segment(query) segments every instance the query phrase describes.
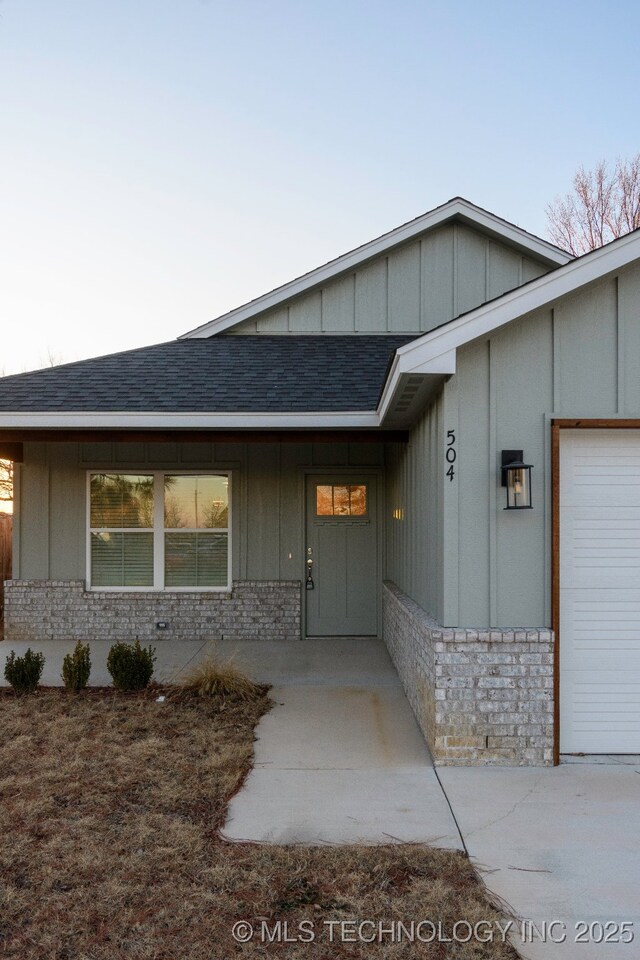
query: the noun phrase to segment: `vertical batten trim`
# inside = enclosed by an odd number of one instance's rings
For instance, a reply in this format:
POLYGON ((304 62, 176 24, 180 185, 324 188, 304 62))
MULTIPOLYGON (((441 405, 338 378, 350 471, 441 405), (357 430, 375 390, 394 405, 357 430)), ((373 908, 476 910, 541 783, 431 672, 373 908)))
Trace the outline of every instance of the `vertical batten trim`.
POLYGON ((390 332, 390 295, 389 272, 389 259, 388 255, 385 259, 385 301, 386 305, 385 328, 387 332, 390 332))
POLYGON ((552 410, 561 409, 562 405, 561 400, 560 358, 558 324, 557 326, 555 309, 551 308, 551 315, 553 354, 552 358, 553 366, 553 391, 552 410))
POLYGON ((491 348, 491 340, 487 340, 488 382, 488 405, 489 409, 488 426, 488 440, 489 454, 488 461, 489 479, 488 490, 489 504, 488 545, 489 549, 488 576, 489 608, 490 626, 496 626, 498 617, 497 588, 498 567, 497 554, 498 550, 497 537, 497 471, 497 414, 495 352, 491 348))
POLYGON ((460 623, 459 592, 460 566, 459 523, 459 506, 460 474, 464 460, 464 450, 461 446, 459 434, 459 393, 457 379, 454 377, 445 384, 442 433, 440 440, 438 454, 438 470, 442 486, 442 547, 443 589, 442 605, 443 621, 445 626, 456 626, 460 623), (445 476, 447 438, 447 430, 454 430, 456 438, 458 474, 453 484, 445 476))
POLYGON ((241 498, 240 498, 242 513, 240 526, 242 539, 242 555, 240 559, 240 579, 247 580, 248 560, 249 538, 248 528, 249 528, 248 505, 248 447, 245 442, 241 447, 242 451, 241 484, 241 498))
POLYGON ((453 264, 452 275, 452 318, 456 318, 458 314, 458 278, 459 274, 458 263, 458 233, 457 224, 454 222, 452 237, 452 260, 453 264))
POLYGON ((46 545, 43 553, 46 557, 46 579, 50 579, 51 562, 51 479, 50 458, 51 446, 48 442, 43 445, 44 459, 44 477, 46 484, 46 496, 44 500, 46 504, 46 522, 41 526, 46 536, 46 545))
POLYGON ((551 473, 552 477, 551 488, 552 512, 552 577, 551 586, 552 608, 552 629, 555 637, 554 648, 554 732, 553 761, 555 766, 560 763, 560 609, 560 431, 559 424, 553 420, 551 427, 551 473))
POLYGON ((617 414, 624 414, 626 409, 625 370, 625 362, 626 318, 620 309, 620 299, 619 278, 617 275, 614 279, 615 291, 615 307, 616 323, 617 345, 617 389, 616 410, 617 414))
POLYGON ((423 290, 423 240, 421 237, 418 242, 419 269, 418 272, 418 327, 421 332, 425 329, 424 317, 423 290))
POLYGON ((352 274, 352 326, 354 333, 357 332, 357 315, 356 311, 357 309, 356 305, 357 301, 356 294, 357 276, 357 272, 354 271, 352 274))
POLYGON ((22 474, 23 464, 19 463, 14 463, 13 474, 13 508, 12 531, 12 579, 21 579, 21 553, 20 549, 21 539, 22 495, 22 474))
POLYGON ((277 488, 277 514, 278 518, 277 529, 277 553, 276 551, 278 570, 278 578, 283 579, 281 566, 282 564, 282 519, 283 515, 282 492, 283 483, 282 482, 282 443, 276 444, 276 466, 277 488))
POLYGON ((551 587, 553 562, 552 553, 552 513, 553 509, 552 500, 552 471, 553 467, 551 449, 552 440, 551 423, 545 414, 542 414, 542 423, 543 445, 541 478, 542 492, 541 500, 544 506, 544 522, 543 537, 544 551, 543 574, 543 588, 544 622, 550 624, 552 615, 552 585, 551 587))
POLYGON ((490 260, 491 242, 486 240, 485 247, 485 256, 484 258, 485 262, 484 277, 484 299, 486 303, 490 298, 489 294, 490 284, 490 273, 491 267, 490 260))

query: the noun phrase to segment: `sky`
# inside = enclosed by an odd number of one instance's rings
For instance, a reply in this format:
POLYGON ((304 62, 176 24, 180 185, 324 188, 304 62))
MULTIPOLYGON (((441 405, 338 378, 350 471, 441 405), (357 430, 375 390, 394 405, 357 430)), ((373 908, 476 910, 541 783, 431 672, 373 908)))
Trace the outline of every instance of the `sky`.
POLYGON ((459 195, 541 236, 546 236, 546 204, 569 190, 577 167, 634 156, 640 149, 639 111, 640 77, 640 5, 629 0, 508 2, 333 0, 0 0, 0 375, 169 340, 459 195))

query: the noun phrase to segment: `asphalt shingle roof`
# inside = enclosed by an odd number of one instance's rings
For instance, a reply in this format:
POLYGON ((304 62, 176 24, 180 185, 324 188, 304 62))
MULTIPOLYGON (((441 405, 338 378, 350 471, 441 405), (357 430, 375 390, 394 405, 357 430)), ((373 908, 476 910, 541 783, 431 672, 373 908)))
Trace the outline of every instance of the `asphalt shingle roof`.
POLYGON ((410 336, 382 335, 231 335, 202 339, 179 340, 0 379, 0 412, 102 411, 107 412, 313 412, 366 411, 375 410, 390 361, 397 348, 415 338, 410 336))

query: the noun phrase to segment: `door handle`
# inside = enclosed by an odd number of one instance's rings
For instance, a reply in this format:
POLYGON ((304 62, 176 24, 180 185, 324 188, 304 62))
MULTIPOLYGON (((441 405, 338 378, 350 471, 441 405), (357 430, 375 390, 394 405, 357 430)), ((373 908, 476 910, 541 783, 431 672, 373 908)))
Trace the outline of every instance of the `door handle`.
POLYGON ((307 548, 307 555, 306 565, 307 569, 305 582, 305 586, 307 590, 313 590, 315 585, 312 574, 313 564, 312 552, 312 548, 307 548))

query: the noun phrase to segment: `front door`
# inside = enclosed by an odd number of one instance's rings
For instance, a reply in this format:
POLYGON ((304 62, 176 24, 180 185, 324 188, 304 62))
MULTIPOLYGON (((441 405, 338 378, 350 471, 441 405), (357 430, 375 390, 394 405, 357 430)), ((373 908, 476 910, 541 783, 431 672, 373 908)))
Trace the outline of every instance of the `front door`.
POLYGON ((329 476, 307 476, 306 507, 306 636, 378 636, 378 579, 377 480, 376 475, 350 476, 337 474, 329 476))

